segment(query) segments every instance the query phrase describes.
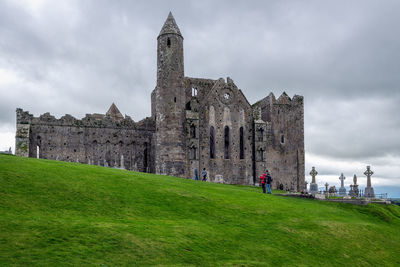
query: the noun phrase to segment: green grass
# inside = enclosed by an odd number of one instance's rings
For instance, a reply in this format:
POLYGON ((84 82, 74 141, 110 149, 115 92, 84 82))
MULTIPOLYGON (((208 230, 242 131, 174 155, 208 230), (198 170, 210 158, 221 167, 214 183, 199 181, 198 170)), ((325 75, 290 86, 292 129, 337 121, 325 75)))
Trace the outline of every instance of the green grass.
POLYGON ((31 266, 83 265, 104 266, 134 265, 185 266, 357 266, 400 266, 400 207, 379 205, 358 206, 261 194, 261 188, 215 184, 178 178, 126 171, 87 165, 0 155, 0 266, 18 265, 31 266))

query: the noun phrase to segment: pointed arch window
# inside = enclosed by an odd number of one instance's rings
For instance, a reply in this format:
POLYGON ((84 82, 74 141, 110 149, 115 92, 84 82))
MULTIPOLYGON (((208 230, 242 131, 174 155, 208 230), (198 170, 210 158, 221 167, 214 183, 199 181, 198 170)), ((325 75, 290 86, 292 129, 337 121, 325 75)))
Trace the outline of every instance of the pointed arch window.
POLYGON ((190 159, 195 160, 197 159, 197 149, 195 145, 192 145, 190 148, 190 156, 189 154, 190 159))
POLYGON ((171 42, 170 38, 167 38, 167 46, 170 47, 171 46, 171 42))
POLYGON ((196 126, 193 124, 191 124, 190 127, 190 138, 196 138, 196 126))
POLYGON ((239 144, 240 154, 239 152, 240 159, 244 159, 244 131, 243 127, 240 127, 240 131, 239 133, 240 137, 239 144))
POLYGON ((211 126, 210 129, 210 158, 215 158, 215 130, 213 126, 211 126))
POLYGON ((224 157, 225 159, 229 159, 230 157, 230 130, 228 126, 225 126, 224 131, 224 157))

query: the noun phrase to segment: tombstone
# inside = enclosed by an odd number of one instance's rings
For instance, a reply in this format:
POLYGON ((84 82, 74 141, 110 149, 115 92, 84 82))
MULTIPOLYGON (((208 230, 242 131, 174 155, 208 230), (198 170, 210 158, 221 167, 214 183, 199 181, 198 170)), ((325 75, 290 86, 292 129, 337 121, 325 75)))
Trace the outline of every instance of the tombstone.
POLYGON ((125 156, 121 155, 120 162, 120 167, 121 169, 125 169, 124 161, 124 157, 125 156))
POLYGON ((371 171, 370 166, 367 166, 367 170, 363 174, 367 176, 367 187, 365 189, 364 193, 364 197, 369 198, 374 198, 375 196, 373 187, 371 185, 371 177, 374 173, 375 172, 371 171))
POLYGON ((354 189, 354 185, 350 185, 350 188, 349 195, 353 197, 356 196, 354 189))
POLYGON ((315 167, 312 167, 312 169, 310 173, 310 174, 312 177, 312 182, 310 184, 310 193, 314 195, 317 193, 318 193, 318 185, 316 184, 316 180, 315 178, 318 173, 315 169, 315 167))
POLYGON ((331 186, 329 189, 329 193, 332 194, 336 194, 337 192, 336 187, 335 186, 331 186))
POLYGON ((327 194, 329 192, 328 189, 329 184, 326 182, 325 187, 325 194, 327 194))
POLYGON ((222 175, 215 175, 215 177, 214 182, 219 183, 224 183, 224 180, 222 175))
POLYGON ((358 196, 359 195, 359 191, 358 187, 359 185, 357 183, 357 177, 354 173, 353 179, 354 185, 353 183, 353 188, 355 196, 358 196))
POLYGON ((108 167, 108 163, 104 158, 103 163, 104 161, 104 166, 103 164, 104 167, 108 167))
POLYGON ((59 159, 59 155, 57 155, 56 158, 57 162, 59 159))
POLYGON ((308 192, 307 185, 308 185, 308 181, 305 181, 305 187, 304 188, 305 192, 308 192))
POLYGON ((91 160, 89 156, 88 159, 88 165, 91 165, 91 160))
POLYGON ((343 174, 343 172, 339 178, 340 181, 341 179, 341 187, 339 189, 339 195, 341 196, 345 196, 346 194, 346 188, 344 186, 344 181, 346 178, 343 174))

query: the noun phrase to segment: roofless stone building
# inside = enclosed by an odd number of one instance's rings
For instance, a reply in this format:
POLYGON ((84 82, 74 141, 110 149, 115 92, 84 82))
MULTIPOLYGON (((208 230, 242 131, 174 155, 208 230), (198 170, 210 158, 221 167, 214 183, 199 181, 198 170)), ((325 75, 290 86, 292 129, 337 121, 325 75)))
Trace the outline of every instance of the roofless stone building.
POLYGON ((170 13, 157 39, 157 84, 151 95, 152 116, 135 123, 129 116, 123 116, 113 103, 106 114, 87 114, 83 119, 78 120, 68 114, 58 119, 48 113, 36 117, 21 109, 17 110, 16 154, 20 156, 33 157, 76 162, 147 172, 193 178, 195 168, 201 171, 204 167, 208 172, 210 181, 222 181, 226 183, 251 185, 259 181, 257 177, 267 168, 274 178, 273 188, 301 190, 304 186, 304 115, 303 97, 295 95, 292 99, 284 93, 277 99, 271 94, 251 106, 243 93, 230 78, 217 80, 186 77, 184 71, 183 37, 171 13, 170 13))

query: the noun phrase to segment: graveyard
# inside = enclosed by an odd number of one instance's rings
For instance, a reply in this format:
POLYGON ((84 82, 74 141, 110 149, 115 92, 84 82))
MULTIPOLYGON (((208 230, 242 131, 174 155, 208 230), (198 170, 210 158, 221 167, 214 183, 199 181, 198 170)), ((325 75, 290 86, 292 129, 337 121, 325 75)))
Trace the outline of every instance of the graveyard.
MULTIPOLYGON (((219 184, 191 180, 74 163, 17 157, 12 155, 0 155, 0 257, 3 266, 27 266, 82 265, 107 266, 125 265, 210 266, 266 266, 270 265, 305 266, 317 265, 322 266, 350 265, 363 266, 394 266, 400 264, 400 207, 395 205, 352 205, 305 199, 291 198, 262 194, 259 187, 219 184)), ((283 193, 276 190, 272 193, 283 193)))

